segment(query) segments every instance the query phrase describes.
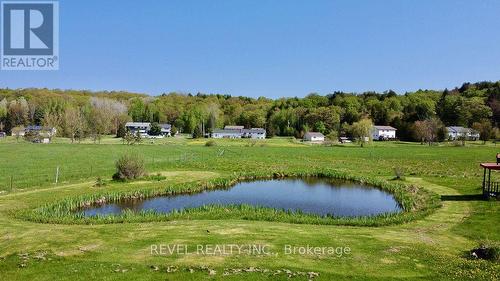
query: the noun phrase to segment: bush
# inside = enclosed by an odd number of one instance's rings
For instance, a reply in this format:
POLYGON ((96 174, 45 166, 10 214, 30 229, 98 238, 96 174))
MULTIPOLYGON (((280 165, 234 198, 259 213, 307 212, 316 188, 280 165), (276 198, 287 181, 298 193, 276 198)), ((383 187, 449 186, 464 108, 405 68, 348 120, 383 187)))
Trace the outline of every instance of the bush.
POLYGON ((150 129, 148 133, 153 136, 157 136, 161 134, 161 128, 158 123, 154 122, 152 124, 151 122, 151 126, 150 129))
POLYGON ((334 143, 338 142, 338 133, 335 131, 331 131, 326 137, 329 141, 334 143))
POLYGON ((141 177, 145 175, 145 166, 144 159, 139 156, 140 155, 125 154, 118 159, 115 164, 117 170, 115 174, 113 175, 113 179, 118 180, 123 180, 136 179, 141 177))
POLYGON ((141 143, 142 141, 142 137, 140 133, 138 132, 135 134, 129 131, 126 131, 125 135, 124 135, 123 139, 128 145, 132 145, 136 143, 141 143))
POLYGON ((195 138, 201 138, 203 137, 203 133, 200 127, 198 126, 196 126, 193 132, 192 137, 195 138))
POLYGON ((39 133, 37 132, 31 131, 27 131, 24 136, 24 140, 28 141, 29 142, 41 142, 41 137, 39 133))
POLYGON ((214 140, 210 140, 206 142, 205 145, 205 146, 209 147, 216 146, 217 144, 214 140))
POLYGON ((104 181, 101 177, 97 177, 96 181, 94 185, 94 187, 102 187, 106 185, 106 181, 105 183, 104 181))
POLYGON ((397 166, 394 169, 394 173, 395 175, 394 180, 404 180, 405 172, 404 168, 397 166))

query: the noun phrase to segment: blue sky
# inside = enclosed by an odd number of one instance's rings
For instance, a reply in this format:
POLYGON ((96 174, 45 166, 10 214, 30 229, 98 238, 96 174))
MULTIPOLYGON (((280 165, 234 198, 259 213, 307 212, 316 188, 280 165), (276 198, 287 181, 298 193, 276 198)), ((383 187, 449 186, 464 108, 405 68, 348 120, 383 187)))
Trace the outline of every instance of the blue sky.
POLYGON ((464 81, 500 80, 500 1, 423 1, 400 0, 388 1, 281 1, 222 1, 218 0, 180 1, 89 1, 60 0, 60 71, 0 71, 0 87, 18 88, 31 87, 102 90, 125 90, 155 95, 171 91, 217 93, 258 97, 303 96, 312 92, 325 94, 338 90, 360 92, 370 90, 381 91, 392 89, 400 93, 421 88, 440 89, 458 86, 464 81))

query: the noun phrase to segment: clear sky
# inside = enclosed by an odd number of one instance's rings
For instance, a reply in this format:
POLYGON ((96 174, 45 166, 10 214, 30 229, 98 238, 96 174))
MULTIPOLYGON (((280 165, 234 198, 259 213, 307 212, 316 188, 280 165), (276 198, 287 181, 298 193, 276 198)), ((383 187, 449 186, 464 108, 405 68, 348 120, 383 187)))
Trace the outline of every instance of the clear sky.
POLYGON ((370 90, 381 91, 392 89, 400 93, 421 88, 438 89, 457 86, 466 81, 500 80, 500 1, 448 1, 442 0, 346 1, 236 0, 162 1, 88 0, 84 1, 60 0, 60 71, 0 71, 0 87, 18 88, 31 87, 102 90, 125 90, 155 95, 171 91, 215 93, 259 97, 303 96, 312 92, 325 94, 338 90, 360 92, 370 90))

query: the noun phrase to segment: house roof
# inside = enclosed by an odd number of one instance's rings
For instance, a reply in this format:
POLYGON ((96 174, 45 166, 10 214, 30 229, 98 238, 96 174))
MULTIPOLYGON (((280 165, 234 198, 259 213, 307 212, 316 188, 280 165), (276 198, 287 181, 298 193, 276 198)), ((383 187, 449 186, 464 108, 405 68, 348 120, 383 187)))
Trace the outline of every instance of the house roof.
POLYGON ((265 133, 265 129, 261 128, 252 128, 250 129, 243 129, 243 132, 246 133, 265 133))
POLYGON ((472 131, 470 128, 467 128, 459 126, 449 126, 451 127, 446 127, 447 130, 455 133, 464 133, 464 132, 466 133, 472 131))
POLYGON ((25 128, 26 131, 50 131, 54 129, 54 127, 42 126, 30 125, 25 128))
POLYGON ((306 137, 324 137, 324 135, 322 133, 318 132, 308 132, 303 136, 306 137))
POLYGON ((231 129, 214 129, 213 133, 217 133, 234 134, 241 134, 241 132, 237 130, 231 129))
POLYGON ((396 131, 397 129, 391 126, 377 125, 376 125, 372 127, 376 128, 374 129, 381 130, 392 130, 396 131))
POLYGON ((171 128, 171 124, 159 124, 159 126, 163 129, 165 129, 170 130, 171 128))
POLYGON ((124 125, 127 127, 149 127, 150 125, 150 123, 148 122, 128 122, 124 125))
POLYGON ((223 128, 226 130, 240 130, 244 129, 244 126, 232 125, 227 125, 223 128))
POLYGON ((213 133, 217 133, 234 134, 247 134, 258 133, 262 134, 266 132, 265 129, 261 128, 242 129, 229 129, 225 128, 223 129, 214 129, 213 133))

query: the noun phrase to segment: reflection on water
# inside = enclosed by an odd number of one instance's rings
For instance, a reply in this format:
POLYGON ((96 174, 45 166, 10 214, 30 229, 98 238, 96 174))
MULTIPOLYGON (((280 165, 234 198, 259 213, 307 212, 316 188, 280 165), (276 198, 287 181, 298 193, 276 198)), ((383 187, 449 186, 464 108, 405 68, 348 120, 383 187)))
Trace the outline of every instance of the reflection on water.
POLYGON ((151 210, 166 213, 176 209, 178 210, 212 204, 228 205, 235 204, 244 204, 296 211, 300 210, 304 213, 349 217, 356 216, 367 216, 385 213, 401 212, 400 206, 391 194, 375 188, 350 182, 319 178, 310 177, 297 179, 262 180, 241 182, 230 188, 199 192, 201 193, 170 196, 164 196, 138 200, 125 200, 118 203, 106 204, 82 210, 87 217, 99 214, 118 214, 127 209, 134 211, 151 210))

